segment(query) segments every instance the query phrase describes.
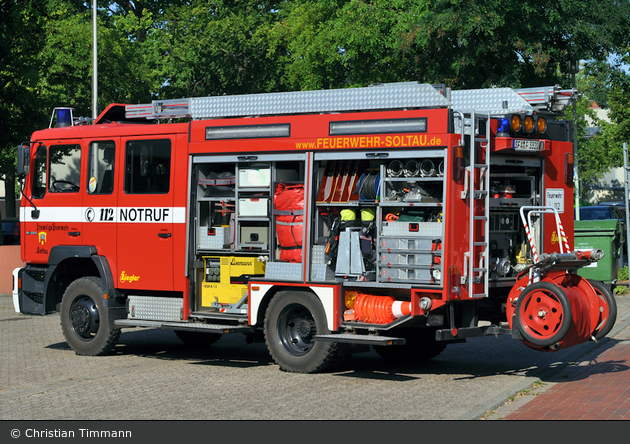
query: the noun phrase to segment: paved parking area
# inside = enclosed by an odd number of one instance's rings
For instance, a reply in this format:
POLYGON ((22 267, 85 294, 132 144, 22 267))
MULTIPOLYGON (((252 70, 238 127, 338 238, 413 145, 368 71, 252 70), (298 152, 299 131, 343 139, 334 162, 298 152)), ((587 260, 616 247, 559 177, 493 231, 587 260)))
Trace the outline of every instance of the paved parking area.
POLYGON ((168 330, 138 329, 123 330, 120 343, 112 355, 101 357, 78 356, 67 346, 61 332, 58 315, 24 316, 14 312, 10 295, 0 295, 0 421, 44 420, 302 420, 440 420, 477 419, 535 381, 552 379, 553 373, 593 348, 592 342, 554 353, 539 353, 506 336, 479 338, 460 344, 450 345, 439 357, 417 366, 390 363, 373 352, 357 354, 349 361, 326 373, 307 375, 281 372, 271 360, 263 343, 247 344, 243 335, 227 335, 207 349, 194 349, 185 346, 168 330))

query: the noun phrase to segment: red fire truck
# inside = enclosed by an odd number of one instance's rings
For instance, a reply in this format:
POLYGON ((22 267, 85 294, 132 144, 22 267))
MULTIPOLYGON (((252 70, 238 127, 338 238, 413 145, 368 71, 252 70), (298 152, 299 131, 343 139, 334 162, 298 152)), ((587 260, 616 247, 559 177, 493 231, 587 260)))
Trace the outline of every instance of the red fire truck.
POLYGON ((103 355, 113 350, 123 328, 140 327, 172 329, 184 343, 211 344, 227 333, 246 334, 248 341, 265 341, 271 356, 283 371, 320 372, 338 357, 374 348, 383 357, 420 361, 438 355, 448 344, 485 335, 508 334, 533 349, 553 351, 607 335, 616 320, 616 305, 609 288, 579 276, 577 270, 602 258, 602 250, 573 251, 573 149, 566 120, 556 119, 577 93, 553 87, 518 89, 505 88, 453 91, 443 86, 408 82, 345 89, 160 100, 141 105, 110 104, 93 123, 75 119, 70 108, 55 108, 49 129, 35 132, 30 141, 18 146, 18 173, 23 179, 21 253, 26 266, 14 271, 14 304, 17 312, 39 315, 60 311, 62 331, 69 345, 80 355, 103 355))

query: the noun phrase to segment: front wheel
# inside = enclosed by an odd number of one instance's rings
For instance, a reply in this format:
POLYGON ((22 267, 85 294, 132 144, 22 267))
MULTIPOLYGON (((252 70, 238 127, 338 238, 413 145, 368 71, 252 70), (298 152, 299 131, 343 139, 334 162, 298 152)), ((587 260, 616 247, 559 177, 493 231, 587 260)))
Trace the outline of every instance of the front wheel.
POLYGON ((69 346, 79 355, 97 356, 109 353, 115 347, 120 335, 120 329, 110 329, 108 325, 108 315, 103 303, 103 295, 102 282, 100 278, 92 277, 84 277, 74 281, 69 285, 64 293, 60 307, 61 323, 62 332, 69 346))
POLYGON ((337 352, 337 344, 333 342, 314 341, 313 337, 317 334, 330 334, 326 324, 326 315, 319 299, 313 294, 309 292, 289 291, 281 291, 271 300, 265 316, 265 339, 270 355, 283 371, 301 373, 312 373, 324 370, 333 362, 337 352))

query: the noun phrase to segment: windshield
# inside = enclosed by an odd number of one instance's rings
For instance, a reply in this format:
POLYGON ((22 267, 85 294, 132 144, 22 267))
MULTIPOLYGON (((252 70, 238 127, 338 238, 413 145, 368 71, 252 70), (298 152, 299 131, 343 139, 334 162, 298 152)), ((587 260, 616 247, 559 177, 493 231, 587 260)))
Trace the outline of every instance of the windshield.
POLYGON ((580 209, 580 218, 583 220, 603 220, 612 218, 611 213, 608 208, 604 207, 602 208, 584 208, 580 209))

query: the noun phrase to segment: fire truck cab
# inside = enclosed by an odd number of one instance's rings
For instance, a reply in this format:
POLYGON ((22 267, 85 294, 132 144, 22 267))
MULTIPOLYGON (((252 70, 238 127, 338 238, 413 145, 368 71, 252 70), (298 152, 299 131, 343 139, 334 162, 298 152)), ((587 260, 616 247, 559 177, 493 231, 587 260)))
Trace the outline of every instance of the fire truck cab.
POLYGON ((171 328, 183 342, 213 343, 226 333, 243 333, 252 341, 264 340, 274 360, 283 370, 308 373, 324 370, 336 357, 373 348, 384 357, 423 361, 439 354, 448 344, 483 335, 509 334, 531 348, 551 351, 607 335, 617 318, 614 296, 602 283, 581 279, 576 270, 603 257, 601 250, 573 251, 573 150, 567 121, 556 119, 577 93, 552 87, 515 90, 508 88, 453 91, 445 87, 411 82, 345 89, 164 100, 138 105, 112 104, 90 125, 75 119, 70 108, 55 109, 50 128, 37 132, 18 148, 18 173, 24 180, 21 214, 22 257, 27 266, 14 271, 14 306, 19 313, 42 315, 60 311, 63 335, 77 354, 100 355, 112 351, 124 327, 171 328))

